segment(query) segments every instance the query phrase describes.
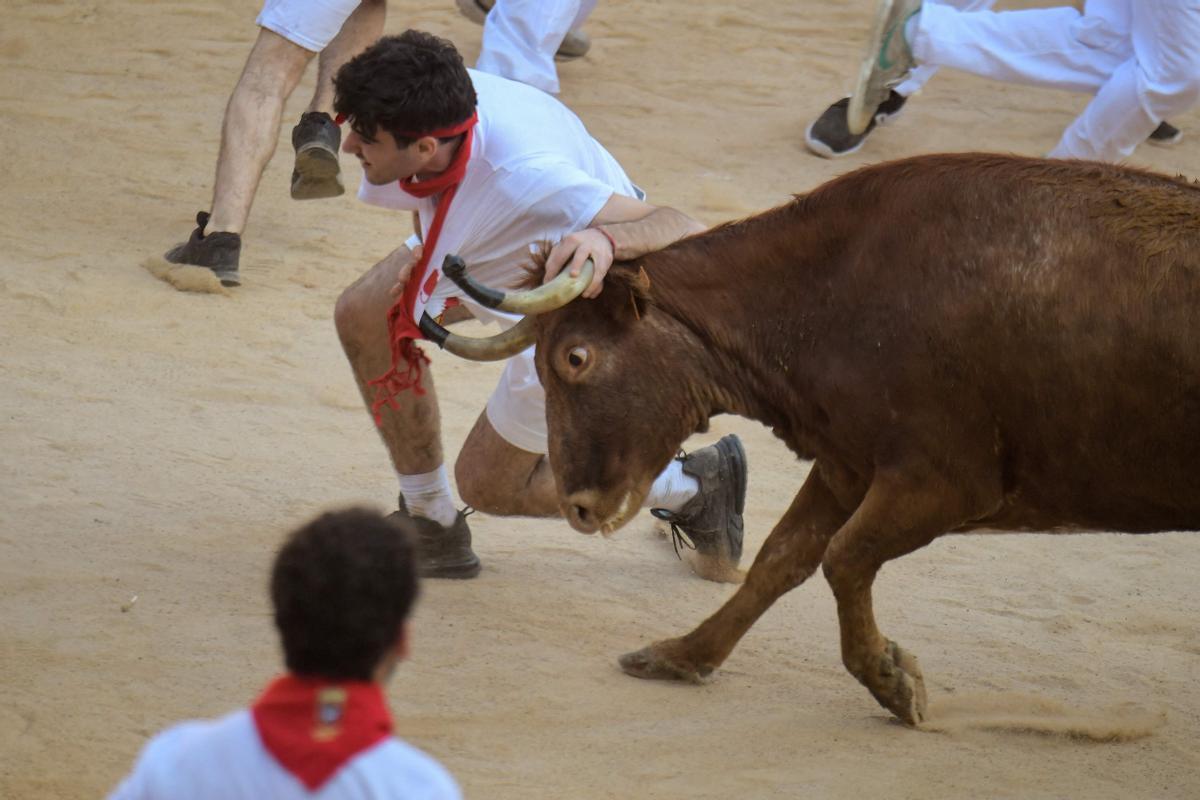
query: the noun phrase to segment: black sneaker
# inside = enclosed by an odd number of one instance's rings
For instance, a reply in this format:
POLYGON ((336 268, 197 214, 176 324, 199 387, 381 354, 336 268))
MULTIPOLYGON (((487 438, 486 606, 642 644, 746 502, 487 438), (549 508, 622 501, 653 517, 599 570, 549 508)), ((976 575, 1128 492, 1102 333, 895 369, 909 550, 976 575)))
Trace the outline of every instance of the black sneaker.
POLYGON ((240 285, 239 266, 241 239, 239 234, 226 232, 218 232, 206 235, 204 231, 210 215, 202 211, 196 215, 197 228, 193 230, 187 242, 177 245, 164 254, 165 259, 172 263, 205 267, 211 269, 224 286, 233 287, 240 285))
POLYGON ((415 542, 418 560, 418 574, 425 578, 469 579, 478 575, 481 570, 481 563, 471 548, 471 533, 465 518, 474 511, 469 507, 459 512, 453 524, 447 527, 423 517, 409 514, 402 495, 399 501, 399 509, 391 514, 389 518, 404 518, 411 521, 416 533, 415 542))
MULTIPOLYGON (((591 44, 590 36, 581 30, 574 30, 566 33, 556 53, 556 58, 560 60, 570 60, 584 56, 589 51, 591 44)), ((456 0, 456 4, 461 14, 468 19, 477 24, 483 24, 489 11, 495 6, 495 0, 456 0)))
POLYGON ((850 98, 844 98, 830 105, 806 130, 805 139, 808 149, 816 155, 826 158, 834 158, 854 153, 861 149, 867 137, 877 124, 885 124, 899 115, 905 104, 907 98, 891 89, 888 96, 878 107, 866 130, 861 134, 850 134, 847 123, 847 109, 850 98))
POLYGON ((292 131, 292 142, 295 152, 295 163, 291 185, 291 197, 298 200, 336 197, 345 193, 341 179, 338 158, 341 136, 340 129, 329 115, 323 112, 305 112, 292 131))
POLYGON ((1178 143, 1182 138, 1184 132, 1164 120, 1158 126, 1148 137, 1147 142, 1154 145, 1163 146, 1172 146, 1178 143))
POLYGON ((743 516, 747 485, 747 458, 739 437, 730 433, 714 445, 680 456, 683 472, 698 479, 699 491, 683 508, 675 512, 660 508, 650 510, 654 516, 670 524, 677 552, 681 544, 730 567, 736 567, 742 554, 744 529, 743 516))

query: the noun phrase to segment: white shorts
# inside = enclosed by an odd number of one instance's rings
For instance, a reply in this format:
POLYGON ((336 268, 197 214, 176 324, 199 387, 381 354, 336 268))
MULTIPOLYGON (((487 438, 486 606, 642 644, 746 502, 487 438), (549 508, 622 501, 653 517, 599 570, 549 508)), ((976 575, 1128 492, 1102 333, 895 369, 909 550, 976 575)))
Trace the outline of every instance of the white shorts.
POLYGON ((496 387, 487 402, 486 411, 488 420, 499 435, 509 443, 522 450, 533 453, 546 454, 548 450, 548 439, 545 412, 545 395, 536 373, 534 358, 534 347, 530 348, 506 361, 504 370, 496 387))
POLYGON ((359 4, 359 0, 265 0, 263 8, 256 21, 258 25, 274 32, 302 48, 314 52, 321 52, 338 33, 346 20, 359 4))

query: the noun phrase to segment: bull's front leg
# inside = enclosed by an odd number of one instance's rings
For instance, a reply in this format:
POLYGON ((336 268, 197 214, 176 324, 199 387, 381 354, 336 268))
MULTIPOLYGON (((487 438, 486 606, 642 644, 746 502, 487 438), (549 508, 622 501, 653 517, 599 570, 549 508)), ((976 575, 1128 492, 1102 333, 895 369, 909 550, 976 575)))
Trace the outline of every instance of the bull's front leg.
POLYGON ((774 528, 756 557, 743 583, 729 601, 691 633, 679 638, 664 640, 620 657, 619 664, 626 673, 641 678, 699 682, 710 674, 722 663, 753 624, 781 595, 804 582, 817 568, 830 539, 846 520, 848 512, 840 506, 829 489, 819 464, 813 467, 805 483, 784 516, 774 528))

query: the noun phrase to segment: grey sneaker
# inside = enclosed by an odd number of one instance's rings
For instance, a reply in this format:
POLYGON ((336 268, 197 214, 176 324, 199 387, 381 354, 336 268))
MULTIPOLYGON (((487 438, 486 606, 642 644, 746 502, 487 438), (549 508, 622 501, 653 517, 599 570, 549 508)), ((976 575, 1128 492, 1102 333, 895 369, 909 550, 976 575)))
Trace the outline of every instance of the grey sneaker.
POLYGON ((847 127, 851 134, 864 134, 872 121, 875 109, 887 99, 890 90, 903 81, 916 64, 903 30, 909 20, 921 11, 921 0, 879 0, 854 89, 847 108, 847 127))
POLYGON ((398 510, 389 515, 389 519, 404 518, 412 521, 416 534, 415 539, 418 561, 418 574, 424 578, 469 579, 478 575, 481 570, 481 563, 471 548, 471 533, 465 518, 474 511, 469 508, 460 511, 452 525, 446 527, 426 518, 410 514, 401 495, 398 510))
POLYGON ((660 508, 650 510, 654 516, 670 524, 677 552, 681 543, 730 567, 736 567, 742 554, 744 529, 743 516, 747 484, 747 458, 739 437, 730 433, 715 444, 679 457, 683 471, 697 479, 700 491, 682 508, 675 512, 660 508))
POLYGON ((329 115, 323 112, 305 112, 292 131, 292 142, 295 153, 295 161, 290 190, 292 199, 319 199, 340 196, 345 192, 341 179, 338 157, 341 135, 340 129, 329 115))
POLYGON ((241 239, 239 234, 227 232, 218 232, 205 235, 204 231, 210 216, 208 212, 200 211, 196 217, 197 227, 193 230, 188 241, 175 246, 164 254, 164 258, 171 263, 204 267, 210 268, 224 286, 235 287, 240 285, 239 268, 241 239))
POLYGON ((876 126, 886 124, 897 117, 903 109, 907 98, 890 89, 888 96, 877 108, 866 130, 860 134, 851 134, 847 126, 847 109, 850 98, 844 98, 830 105, 805 131, 805 144, 812 153, 825 158, 836 158, 857 152, 865 143, 866 138, 876 126))
POLYGON ((1182 139, 1183 131, 1164 120, 1159 125, 1148 137, 1147 142, 1154 145, 1163 146, 1172 146, 1178 143, 1182 139))
MULTIPOLYGON (((556 53, 556 57, 560 60, 572 60, 583 56, 589 51, 591 44, 590 37, 581 30, 567 31, 556 53)), ((486 17, 495 4, 495 0, 456 0, 456 4, 461 14, 471 21, 481 25, 485 22, 486 17)))

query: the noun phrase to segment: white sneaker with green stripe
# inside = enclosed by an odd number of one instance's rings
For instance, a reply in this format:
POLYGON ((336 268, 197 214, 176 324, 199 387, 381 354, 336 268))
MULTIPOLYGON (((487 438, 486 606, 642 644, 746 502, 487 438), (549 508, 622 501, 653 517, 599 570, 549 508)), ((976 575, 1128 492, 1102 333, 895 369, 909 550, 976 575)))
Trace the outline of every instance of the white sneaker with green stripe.
POLYGON ((876 110, 888 97, 890 90, 903 81, 916 64, 905 34, 905 26, 921 9, 921 0, 879 0, 853 92, 847 110, 847 126, 851 134, 862 134, 872 122, 876 110))

